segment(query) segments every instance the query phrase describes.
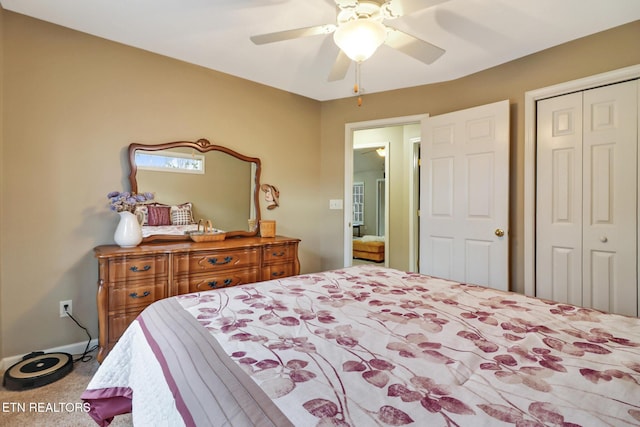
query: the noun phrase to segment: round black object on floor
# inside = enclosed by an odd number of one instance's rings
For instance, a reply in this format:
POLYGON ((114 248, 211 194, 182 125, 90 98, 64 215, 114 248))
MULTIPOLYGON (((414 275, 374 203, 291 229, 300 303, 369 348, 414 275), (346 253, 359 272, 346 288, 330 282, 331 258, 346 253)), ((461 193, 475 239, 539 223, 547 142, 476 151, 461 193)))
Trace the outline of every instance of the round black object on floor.
POLYGON ((71 355, 66 353, 54 353, 34 352, 24 356, 21 361, 13 365, 5 372, 3 380, 3 386, 9 390, 22 390, 39 387, 56 381, 62 378, 72 371, 73 367, 73 360, 71 355))

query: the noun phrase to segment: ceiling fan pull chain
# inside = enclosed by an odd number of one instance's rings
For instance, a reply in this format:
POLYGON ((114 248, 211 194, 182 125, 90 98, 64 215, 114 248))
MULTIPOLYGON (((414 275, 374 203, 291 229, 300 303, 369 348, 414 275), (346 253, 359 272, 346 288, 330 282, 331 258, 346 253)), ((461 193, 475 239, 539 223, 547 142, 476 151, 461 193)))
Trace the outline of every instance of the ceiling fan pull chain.
POLYGON ((361 83, 361 71, 360 73, 361 62, 357 61, 355 65, 355 81, 354 88, 353 90, 354 94, 359 95, 357 100, 357 104, 359 107, 362 106, 362 99, 361 92, 362 94, 361 83))
POLYGON ((353 90, 354 94, 359 94, 360 92, 360 70, 361 62, 356 62, 355 65, 355 82, 353 90))

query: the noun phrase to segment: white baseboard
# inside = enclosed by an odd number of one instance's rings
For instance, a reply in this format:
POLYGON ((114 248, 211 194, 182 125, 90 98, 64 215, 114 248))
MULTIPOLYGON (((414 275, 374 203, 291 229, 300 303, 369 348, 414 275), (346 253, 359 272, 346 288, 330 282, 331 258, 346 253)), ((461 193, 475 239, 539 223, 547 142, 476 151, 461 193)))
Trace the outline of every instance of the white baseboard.
MULTIPOLYGON (((71 355, 82 354, 87 346, 87 341, 75 343, 43 350, 37 350, 39 351, 43 351, 46 353, 54 353, 59 352, 71 354, 71 355)), ((4 358, 5 359, 0 360, 0 371, 3 371, 11 366, 16 363, 22 360, 25 355, 18 355, 4 358)), ((92 339, 89 344, 89 349, 98 344, 98 339, 92 339)))

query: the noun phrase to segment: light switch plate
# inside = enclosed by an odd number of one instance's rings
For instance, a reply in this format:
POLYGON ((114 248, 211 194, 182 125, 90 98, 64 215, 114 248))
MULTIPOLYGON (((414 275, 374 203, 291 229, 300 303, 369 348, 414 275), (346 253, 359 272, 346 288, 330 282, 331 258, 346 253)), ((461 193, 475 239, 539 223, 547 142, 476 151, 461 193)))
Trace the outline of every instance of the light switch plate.
POLYGON ((343 209, 343 200, 341 199, 330 199, 329 204, 329 208, 332 209, 343 209))

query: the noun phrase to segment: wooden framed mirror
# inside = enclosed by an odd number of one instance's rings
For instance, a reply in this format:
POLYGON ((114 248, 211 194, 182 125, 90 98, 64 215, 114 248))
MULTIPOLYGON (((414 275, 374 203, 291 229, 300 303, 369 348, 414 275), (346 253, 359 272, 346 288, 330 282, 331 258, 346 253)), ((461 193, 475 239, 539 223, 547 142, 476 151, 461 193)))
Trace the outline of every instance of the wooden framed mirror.
MULTIPOLYGON (((257 226, 250 229, 249 220, 255 220, 255 225, 259 224, 260 218, 259 196, 261 164, 259 158, 249 157, 222 146, 211 144, 207 139, 200 139, 194 142, 180 141, 152 145, 136 143, 130 144, 128 149, 130 170, 129 178, 132 193, 152 192, 155 196, 155 203, 175 207, 190 204, 195 224, 201 219, 212 221, 214 228, 226 231, 226 237, 245 236, 255 236, 258 232, 257 226)), ((188 236, 183 229, 172 224, 156 227, 145 224, 143 228, 143 242, 166 240, 189 240, 188 236)))

